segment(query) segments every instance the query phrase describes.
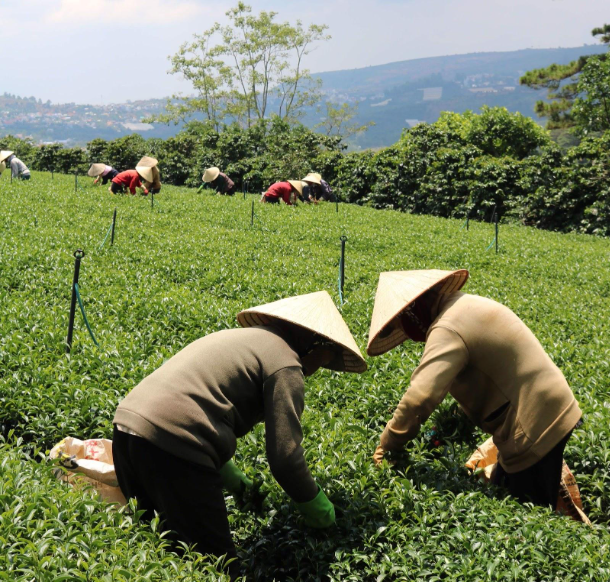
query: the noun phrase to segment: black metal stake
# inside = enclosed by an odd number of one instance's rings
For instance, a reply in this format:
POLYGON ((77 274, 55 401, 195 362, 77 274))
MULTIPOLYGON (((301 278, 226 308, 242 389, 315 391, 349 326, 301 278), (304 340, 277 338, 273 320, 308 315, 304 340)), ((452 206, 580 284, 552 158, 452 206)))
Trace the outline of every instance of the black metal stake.
POLYGON ((345 235, 340 236, 341 246, 340 272, 340 284, 342 296, 343 297, 344 290, 345 270, 345 245, 347 238, 345 235))
POLYGON ((246 190, 247 190, 246 186, 246 182, 243 182, 243 198, 245 201, 246 197, 246 190))
POLYGON ((466 223, 466 229, 468 232, 469 228, 470 212, 471 211, 467 212, 466 223))
POLYGON ((72 345, 73 334, 76 302, 77 301, 75 284, 77 284, 79 276, 81 259, 85 256, 85 251, 78 249, 74 252, 75 262, 72 289, 71 303, 70 307, 69 322, 68 333, 66 345, 66 353, 70 353, 72 345))
POLYGON ((251 214, 251 228, 254 224, 254 200, 252 201, 251 214))
POLYGON ((151 193, 151 207, 153 210, 154 206, 154 194, 151 190, 150 195, 151 193))
POLYGON ((493 209, 491 217, 490 222, 493 222, 496 215, 496 210, 497 206, 496 203, 493 209))
POLYGON ((498 220, 498 216, 495 212, 495 217, 494 215, 495 221, 495 249, 497 255, 498 253, 498 237, 499 227, 498 220))
POLYGON ((116 221, 117 210, 116 208, 114 209, 112 226, 111 235, 111 246, 113 246, 114 242, 115 231, 116 221))
POLYGON ((75 193, 77 192, 78 182, 77 175, 77 171, 75 171, 75 193))

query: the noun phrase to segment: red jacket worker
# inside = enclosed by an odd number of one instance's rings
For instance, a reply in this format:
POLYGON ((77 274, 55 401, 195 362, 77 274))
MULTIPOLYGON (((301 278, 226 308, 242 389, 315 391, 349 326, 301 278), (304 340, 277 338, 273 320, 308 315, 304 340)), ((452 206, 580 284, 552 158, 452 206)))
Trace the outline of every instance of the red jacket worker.
POLYGON ((136 195, 136 188, 140 189, 144 195, 148 195, 148 191, 142 184, 142 178, 153 183, 153 178, 151 168, 141 168, 138 170, 127 170, 116 175, 112 180, 109 190, 112 194, 116 194, 128 188, 132 195, 136 195), (145 174, 147 169, 151 175, 147 177, 145 174))
POLYGON ((288 205, 295 204, 297 197, 302 195, 303 185, 301 181, 288 180, 286 181, 273 183, 262 196, 259 202, 278 203, 281 199, 288 205))

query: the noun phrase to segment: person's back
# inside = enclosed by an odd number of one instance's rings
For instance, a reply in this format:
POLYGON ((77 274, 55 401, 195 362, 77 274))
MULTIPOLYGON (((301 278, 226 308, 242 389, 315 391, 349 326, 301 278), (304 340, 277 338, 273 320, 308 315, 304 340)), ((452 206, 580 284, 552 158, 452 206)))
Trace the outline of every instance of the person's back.
POLYGON ((18 178, 26 180, 30 179, 31 175, 29 170, 25 164, 18 158, 13 154, 8 160, 11 170, 12 179, 18 178))
MULTIPOLYGON (((538 340, 522 320, 506 306, 487 298, 456 292, 442 298, 438 316, 432 324, 428 334, 426 349, 434 350, 436 342, 447 346, 453 341, 464 350, 465 365, 449 385, 449 391, 477 425, 494 436, 506 467, 519 469, 534 457, 542 456, 557 443, 561 436, 572 429, 581 416, 578 405, 564 376, 545 351, 538 340), (490 419, 501 407, 503 413, 490 419)), ((412 382, 419 380, 414 376, 412 382)))
POLYGON ((247 433, 264 415, 264 383, 279 370, 292 367, 301 369, 299 358, 286 341, 270 328, 253 327, 219 331, 191 343, 136 386, 119 405, 115 422, 126 425, 165 450, 187 460, 207 463, 205 457, 211 458, 215 465, 221 465, 234 455, 237 439, 247 433))

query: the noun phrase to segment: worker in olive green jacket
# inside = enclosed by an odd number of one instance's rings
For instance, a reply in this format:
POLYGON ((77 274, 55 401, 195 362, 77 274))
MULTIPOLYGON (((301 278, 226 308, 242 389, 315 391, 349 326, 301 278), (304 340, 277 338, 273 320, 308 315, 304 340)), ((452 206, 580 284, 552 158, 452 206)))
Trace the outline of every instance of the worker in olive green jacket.
POLYGON ((422 359, 412 374, 410 384, 382 434, 373 461, 380 463, 385 452, 399 449, 416 436, 421 426, 449 392, 456 399, 469 418, 484 431, 492 435, 498 451, 498 468, 493 481, 508 488, 511 494, 520 499, 555 508, 560 484, 563 450, 572 430, 581 419, 581 411, 567 382, 528 327, 508 308, 492 300, 459 292, 469 276, 466 270, 448 271, 425 270, 381 273, 374 308, 367 351, 369 355, 380 355, 408 339, 425 343, 422 359))
MULTIPOLYGON (((119 405, 114 418, 113 456, 119 485, 126 498, 135 498, 149 519, 156 510, 179 540, 195 545, 200 552, 235 558, 237 554, 230 533, 222 486, 231 491, 238 502, 246 497, 256 498, 253 482, 230 461, 236 450, 236 439, 245 435, 260 421, 265 423, 267 457, 272 474, 303 515, 307 526, 325 528, 335 522, 334 508, 311 475, 304 458, 300 420, 304 405, 304 377, 313 374, 320 366, 339 371, 363 372, 366 365, 354 340, 327 292, 323 291, 285 299, 238 313, 238 321, 243 328, 215 332, 190 344, 137 385, 119 405)), ((228 568, 233 579, 238 575, 239 566, 235 560, 228 568)))

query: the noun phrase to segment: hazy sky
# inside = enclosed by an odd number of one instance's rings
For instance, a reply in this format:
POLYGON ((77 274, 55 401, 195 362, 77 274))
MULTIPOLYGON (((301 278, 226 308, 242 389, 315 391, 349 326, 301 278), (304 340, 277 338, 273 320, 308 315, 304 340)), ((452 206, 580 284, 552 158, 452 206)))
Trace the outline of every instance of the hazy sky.
MULTIPOLYGON (((0 91, 57 102, 102 103, 166 96, 177 91, 189 92, 189 85, 177 76, 168 75, 168 57, 195 33, 204 31, 215 22, 226 22, 225 12, 238 2, 199 0, 0 0, 0 52, 4 64, 0 91)), ((332 40, 322 43, 308 56, 305 64, 313 72, 355 68, 423 57, 529 48, 573 47, 594 43, 590 30, 609 21, 609 0, 253 0, 250 4, 255 12, 270 10, 278 12, 278 21, 328 24, 332 40)))

